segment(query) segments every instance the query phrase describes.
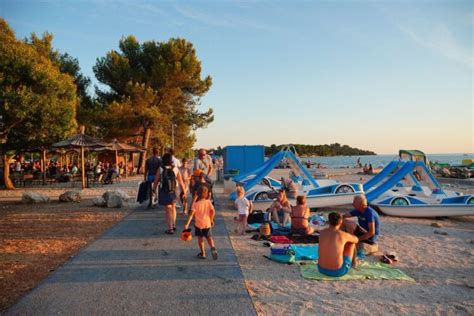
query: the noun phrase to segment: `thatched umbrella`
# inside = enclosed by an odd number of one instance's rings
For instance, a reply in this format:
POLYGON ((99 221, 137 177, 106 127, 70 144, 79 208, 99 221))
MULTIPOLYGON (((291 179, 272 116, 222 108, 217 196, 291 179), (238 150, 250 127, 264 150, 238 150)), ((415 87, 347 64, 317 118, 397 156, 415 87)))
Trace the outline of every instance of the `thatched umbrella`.
POLYGON ((110 143, 108 143, 106 147, 97 149, 98 150, 114 151, 115 153, 115 162, 118 163, 118 153, 124 153, 125 157, 125 178, 127 175, 127 158, 128 158, 127 154, 130 153, 134 154, 132 153, 144 152, 145 150, 130 144, 120 142, 116 139, 115 139, 110 143))
POLYGON ((81 156, 81 173, 82 189, 86 188, 85 187, 85 170, 84 153, 84 149, 87 148, 104 147, 108 144, 100 140, 84 134, 84 127, 81 127, 81 133, 71 137, 67 139, 56 143, 51 146, 58 148, 80 148, 81 156))

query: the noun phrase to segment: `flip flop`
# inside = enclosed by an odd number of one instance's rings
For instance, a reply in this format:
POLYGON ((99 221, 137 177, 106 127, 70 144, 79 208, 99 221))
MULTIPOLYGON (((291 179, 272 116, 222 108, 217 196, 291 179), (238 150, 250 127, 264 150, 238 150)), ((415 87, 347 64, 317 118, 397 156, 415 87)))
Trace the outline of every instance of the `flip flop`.
POLYGON ((206 256, 203 256, 202 253, 199 253, 197 256, 197 258, 202 259, 206 259, 206 256))
POLYGON ((383 255, 380 260, 383 263, 388 264, 392 264, 393 262, 387 255, 383 255))
POLYGON ((170 235, 174 234, 174 230, 173 229, 169 229, 165 231, 165 233, 170 235))
POLYGON ((399 260, 395 253, 387 253, 384 255, 388 258, 394 263, 398 262, 399 260))
POLYGON ((218 255, 217 251, 215 247, 212 247, 211 250, 212 256, 214 260, 217 260, 218 259, 218 255))

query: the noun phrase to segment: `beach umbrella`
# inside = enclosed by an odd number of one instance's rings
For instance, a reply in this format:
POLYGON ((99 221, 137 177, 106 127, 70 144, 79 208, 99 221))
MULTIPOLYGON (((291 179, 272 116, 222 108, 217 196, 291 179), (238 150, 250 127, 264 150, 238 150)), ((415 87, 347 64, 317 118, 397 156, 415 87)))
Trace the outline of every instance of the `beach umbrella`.
POLYGON ((145 150, 133 145, 121 142, 120 142, 116 139, 114 139, 110 144, 109 142, 105 148, 101 148, 98 150, 103 150, 114 151, 115 153, 115 160, 117 164, 118 162, 118 153, 124 153, 125 159, 125 178, 127 175, 127 163, 128 153, 132 153, 145 152, 145 150))
POLYGON ((81 175, 82 189, 85 189, 85 171, 84 152, 85 148, 106 147, 107 143, 93 137, 84 134, 84 125, 81 128, 81 133, 73 136, 65 140, 56 143, 51 146, 57 148, 80 148, 81 160, 81 175))

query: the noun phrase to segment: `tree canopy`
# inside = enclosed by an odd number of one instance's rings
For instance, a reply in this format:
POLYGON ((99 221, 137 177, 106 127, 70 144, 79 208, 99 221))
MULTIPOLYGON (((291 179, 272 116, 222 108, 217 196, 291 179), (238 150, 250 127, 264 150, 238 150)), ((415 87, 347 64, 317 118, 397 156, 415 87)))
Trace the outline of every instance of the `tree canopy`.
MULTIPOLYGON (((342 145, 338 143, 331 144, 315 145, 293 144, 298 154, 302 156, 338 156, 367 155, 377 155, 374 152, 351 147, 347 145, 342 145)), ((281 150, 285 145, 277 145, 273 144, 270 146, 265 148, 265 154, 270 156, 281 150)))
POLYGON ((76 93, 76 86, 72 77, 61 72, 58 66, 53 63, 49 55, 52 37, 49 33, 40 39, 35 36, 30 40, 18 40, 4 19, 0 19, 0 113, 3 123, 3 127, 0 133, 1 144, 0 149, 3 153, 10 150, 22 149, 34 146, 40 146, 57 141, 68 135, 77 128, 75 117, 78 100, 76 93))
POLYGON ((188 150, 194 142, 194 129, 206 127, 213 119, 213 113, 212 108, 202 113, 198 110, 200 99, 210 88, 212 84, 212 80, 210 76, 201 79, 201 63, 198 59, 193 44, 183 39, 171 39, 166 42, 147 41, 140 44, 135 37, 129 36, 121 39, 119 43, 119 51, 113 50, 107 53, 105 57, 98 58, 93 70, 98 80, 108 87, 104 90, 96 89, 96 93, 100 102, 105 105, 107 113, 103 122, 102 126, 108 136, 130 137, 141 135, 142 145, 148 149, 151 142, 159 146, 171 145, 170 141, 172 129, 180 136, 176 146, 177 151, 182 153, 188 150))
POLYGON ((45 146, 62 139, 75 131, 77 126, 76 119, 76 109, 78 102, 74 80, 70 75, 61 72, 52 55, 52 35, 46 32, 41 39, 33 33, 30 39, 18 40, 14 33, 5 20, 0 18, 0 114, 1 118, 0 131, 0 152, 2 156, 4 168, 4 179, 6 187, 10 189, 14 187, 9 178, 9 162, 16 150, 45 146))

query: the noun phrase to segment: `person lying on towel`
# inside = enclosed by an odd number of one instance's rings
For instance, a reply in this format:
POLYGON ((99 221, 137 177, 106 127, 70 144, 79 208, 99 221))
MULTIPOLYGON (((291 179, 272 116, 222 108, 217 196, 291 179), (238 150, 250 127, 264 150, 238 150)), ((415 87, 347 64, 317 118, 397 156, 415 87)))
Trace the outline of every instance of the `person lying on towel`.
POLYGON ((302 195, 296 197, 297 205, 291 208, 291 230, 292 234, 305 235, 310 235, 314 233, 314 229, 309 226, 309 222, 310 210, 306 204, 306 197, 302 195))
MULTIPOLYGON (((344 221, 344 226, 343 230, 353 234, 358 237, 360 242, 365 243, 370 245, 374 245, 376 241, 379 234, 380 228, 380 220, 377 212, 368 206, 367 198, 363 195, 354 196, 353 205, 355 209, 346 214, 343 215, 344 218, 357 217, 359 226, 353 222, 349 220, 344 221)), ((358 244, 358 248, 362 247, 358 244)))
POLYGON ((319 256, 318 263, 318 271, 323 274, 333 277, 340 277, 348 273, 353 266, 352 258, 354 258, 356 246, 359 240, 357 237, 341 230, 341 226, 343 222, 343 218, 341 214, 336 212, 333 212, 328 215, 329 227, 321 231, 320 230, 319 243, 319 248, 318 252, 319 256))

